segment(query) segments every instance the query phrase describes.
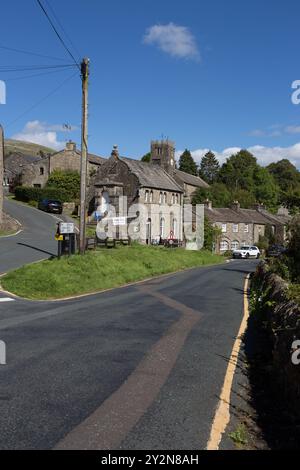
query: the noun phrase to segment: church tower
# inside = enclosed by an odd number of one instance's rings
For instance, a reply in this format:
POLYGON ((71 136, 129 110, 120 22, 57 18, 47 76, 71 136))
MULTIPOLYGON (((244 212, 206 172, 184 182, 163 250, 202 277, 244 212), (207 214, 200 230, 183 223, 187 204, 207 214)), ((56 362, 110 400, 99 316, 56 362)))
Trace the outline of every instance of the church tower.
POLYGON ((159 165, 169 173, 173 172, 175 168, 175 143, 168 140, 162 140, 158 141, 152 141, 151 144, 151 160, 150 160, 152 164, 159 165))

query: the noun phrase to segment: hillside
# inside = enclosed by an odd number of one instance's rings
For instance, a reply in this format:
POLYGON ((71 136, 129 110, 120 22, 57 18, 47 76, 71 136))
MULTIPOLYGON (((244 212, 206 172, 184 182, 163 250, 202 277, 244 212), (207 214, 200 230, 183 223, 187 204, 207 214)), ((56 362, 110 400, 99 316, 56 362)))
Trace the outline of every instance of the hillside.
POLYGON ((35 156, 41 153, 42 152, 45 154, 51 153, 55 153, 56 150, 37 144, 23 141, 19 141, 10 139, 6 139, 5 142, 4 146, 5 156, 7 156, 11 153, 13 152, 17 152, 26 155, 35 156))

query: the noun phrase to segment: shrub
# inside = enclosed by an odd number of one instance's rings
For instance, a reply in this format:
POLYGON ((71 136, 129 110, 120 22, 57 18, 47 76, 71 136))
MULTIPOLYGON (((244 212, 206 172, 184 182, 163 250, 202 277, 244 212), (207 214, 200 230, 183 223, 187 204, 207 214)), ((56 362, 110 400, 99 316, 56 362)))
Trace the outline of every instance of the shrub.
POLYGON ((69 195, 65 190, 61 189, 53 188, 49 187, 43 188, 28 187, 24 186, 20 186, 15 188, 15 195, 16 199, 25 202, 29 202, 33 203, 33 201, 37 202, 43 199, 56 199, 62 202, 69 202, 69 195))
POLYGON ((48 179, 46 186, 48 188, 55 188, 58 190, 63 190, 68 193, 68 197, 70 201, 78 200, 80 196, 80 174, 76 171, 66 171, 56 170, 51 173, 48 179))

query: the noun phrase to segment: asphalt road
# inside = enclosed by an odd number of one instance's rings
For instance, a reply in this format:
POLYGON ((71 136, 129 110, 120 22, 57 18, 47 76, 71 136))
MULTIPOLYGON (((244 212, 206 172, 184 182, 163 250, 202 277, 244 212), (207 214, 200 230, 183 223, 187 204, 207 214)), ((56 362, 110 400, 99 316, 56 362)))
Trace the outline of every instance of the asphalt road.
MULTIPOLYGON (((52 448, 115 449, 202 449, 206 447, 230 355, 243 315, 243 287, 246 274, 255 269, 256 261, 234 261, 224 265, 191 270, 104 293, 64 302, 34 302, 18 300, 6 301, 0 295, 0 340, 5 341, 7 349, 7 366, 0 366, 0 449, 48 449, 52 448)), ((39 223, 33 214, 33 222, 37 231, 39 223)), ((47 229, 41 229, 41 235, 46 233, 47 229)))
POLYGON ((14 201, 4 200, 4 210, 9 214, 20 222, 22 226, 22 230, 18 235, 9 237, 0 237, 0 274, 16 268, 28 263, 34 262, 57 254, 57 243, 54 238, 56 230, 56 224, 59 220, 54 216, 14 201))

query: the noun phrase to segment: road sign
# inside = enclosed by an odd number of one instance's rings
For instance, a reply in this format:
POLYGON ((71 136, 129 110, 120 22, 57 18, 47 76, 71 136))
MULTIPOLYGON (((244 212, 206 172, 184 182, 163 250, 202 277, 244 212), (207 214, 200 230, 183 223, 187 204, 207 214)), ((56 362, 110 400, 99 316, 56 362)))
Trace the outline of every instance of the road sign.
POLYGON ((59 241, 63 241, 63 235, 61 235, 57 233, 56 232, 55 239, 55 240, 59 241))
POLYGON ((115 226, 125 226, 126 224, 126 217, 116 217, 112 219, 114 227, 115 226))
POLYGON ((73 223, 67 223, 61 222, 59 225, 59 233, 62 234, 73 234, 75 231, 75 224, 73 223))

